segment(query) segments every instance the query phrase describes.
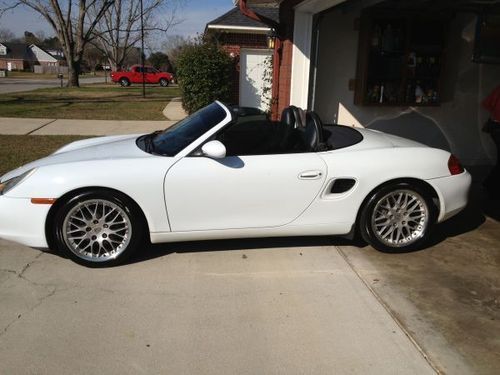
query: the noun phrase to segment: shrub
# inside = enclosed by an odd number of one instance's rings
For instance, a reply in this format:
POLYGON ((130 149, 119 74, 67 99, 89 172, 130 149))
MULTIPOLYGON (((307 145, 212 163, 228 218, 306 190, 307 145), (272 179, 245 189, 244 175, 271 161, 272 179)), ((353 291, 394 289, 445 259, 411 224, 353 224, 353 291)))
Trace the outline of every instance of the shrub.
POLYGON ((216 100, 225 101, 229 101, 231 94, 231 74, 233 66, 233 61, 228 54, 214 43, 209 41, 201 41, 184 47, 177 60, 177 67, 176 76, 182 93, 183 101, 183 107, 188 113, 192 113, 216 100))

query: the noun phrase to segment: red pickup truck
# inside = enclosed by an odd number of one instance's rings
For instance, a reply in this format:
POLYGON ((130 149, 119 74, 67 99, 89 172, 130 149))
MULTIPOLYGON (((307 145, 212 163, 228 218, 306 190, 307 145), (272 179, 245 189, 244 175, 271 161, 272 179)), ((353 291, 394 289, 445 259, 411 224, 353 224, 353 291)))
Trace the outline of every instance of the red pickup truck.
MULTIPOLYGON (((113 82, 118 83, 124 87, 129 86, 133 83, 141 83, 142 85, 143 80, 142 65, 134 65, 127 71, 115 71, 111 72, 111 78, 113 82)), ((159 84, 163 87, 167 87, 171 83, 173 79, 173 74, 166 72, 160 72, 154 68, 150 66, 144 66, 144 77, 145 83, 150 84, 159 84)))

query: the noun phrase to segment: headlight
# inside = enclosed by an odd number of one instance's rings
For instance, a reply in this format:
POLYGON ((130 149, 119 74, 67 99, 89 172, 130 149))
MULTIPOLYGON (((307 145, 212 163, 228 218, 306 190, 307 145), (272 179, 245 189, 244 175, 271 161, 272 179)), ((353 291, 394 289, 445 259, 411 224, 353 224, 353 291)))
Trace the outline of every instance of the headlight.
POLYGON ((4 195, 5 194, 16 186, 31 175, 35 170, 36 169, 32 169, 16 177, 10 179, 0 184, 0 195, 4 195))

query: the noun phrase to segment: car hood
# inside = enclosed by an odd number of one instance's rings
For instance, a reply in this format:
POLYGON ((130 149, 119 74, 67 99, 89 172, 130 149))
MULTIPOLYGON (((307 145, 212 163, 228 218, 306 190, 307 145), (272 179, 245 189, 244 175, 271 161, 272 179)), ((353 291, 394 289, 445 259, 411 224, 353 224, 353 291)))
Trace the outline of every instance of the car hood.
POLYGON ((141 150, 136 144, 137 135, 126 135, 124 136, 98 137, 71 143, 63 147, 47 157, 40 159, 22 166, 6 174, 0 178, 1 182, 18 176, 32 169, 45 166, 95 160, 125 159, 138 158, 147 158, 152 156, 141 150))

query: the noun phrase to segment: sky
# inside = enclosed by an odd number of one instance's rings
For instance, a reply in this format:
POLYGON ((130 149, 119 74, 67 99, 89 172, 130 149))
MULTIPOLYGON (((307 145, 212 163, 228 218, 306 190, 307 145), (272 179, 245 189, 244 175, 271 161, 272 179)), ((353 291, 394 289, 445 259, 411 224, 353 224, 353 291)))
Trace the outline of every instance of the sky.
MULTIPOLYGON (((220 16, 233 7, 233 0, 182 0, 184 4, 179 10, 179 18, 184 21, 177 25, 168 33, 186 36, 193 36, 204 31, 206 23, 220 16)), ((23 36, 25 29, 32 32, 43 31, 48 37, 55 34, 45 20, 36 13, 25 8, 17 8, 0 18, 0 28, 5 28, 9 29, 17 36, 23 36)))

